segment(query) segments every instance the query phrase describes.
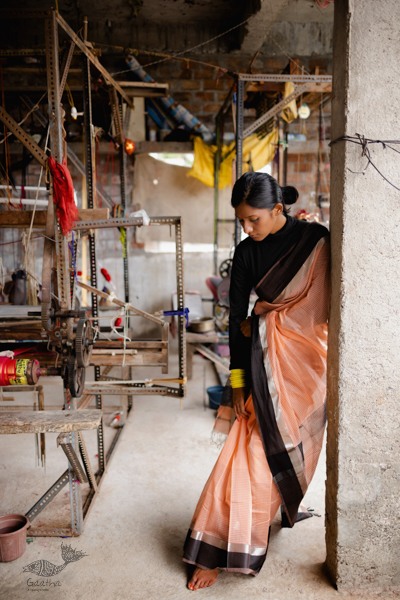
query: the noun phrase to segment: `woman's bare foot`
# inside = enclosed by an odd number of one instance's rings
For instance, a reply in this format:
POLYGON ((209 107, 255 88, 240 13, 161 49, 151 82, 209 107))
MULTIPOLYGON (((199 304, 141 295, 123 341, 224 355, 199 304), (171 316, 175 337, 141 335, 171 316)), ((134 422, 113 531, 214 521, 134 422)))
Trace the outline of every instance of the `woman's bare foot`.
POLYGON ((207 570, 200 568, 196 568, 188 584, 188 588, 193 591, 199 589, 212 586, 215 583, 218 576, 218 569, 207 570))

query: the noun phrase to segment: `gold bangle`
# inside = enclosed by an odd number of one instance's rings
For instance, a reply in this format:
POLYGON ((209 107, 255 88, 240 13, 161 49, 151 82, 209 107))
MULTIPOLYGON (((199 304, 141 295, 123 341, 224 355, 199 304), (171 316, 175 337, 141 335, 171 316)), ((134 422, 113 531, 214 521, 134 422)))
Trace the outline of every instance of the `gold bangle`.
POLYGON ((232 369, 230 372, 230 382, 232 389, 241 388, 245 387, 245 370, 243 369, 232 369))

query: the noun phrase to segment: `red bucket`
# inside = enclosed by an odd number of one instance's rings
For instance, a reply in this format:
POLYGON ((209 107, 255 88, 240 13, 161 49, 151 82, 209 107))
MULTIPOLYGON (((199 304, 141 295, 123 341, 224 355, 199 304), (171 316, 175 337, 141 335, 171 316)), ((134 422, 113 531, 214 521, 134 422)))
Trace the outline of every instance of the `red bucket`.
POLYGON ((29 520, 24 515, 16 514, 11 514, 0 517, 0 562, 10 562, 22 556, 26 548, 26 531, 30 524, 29 520))

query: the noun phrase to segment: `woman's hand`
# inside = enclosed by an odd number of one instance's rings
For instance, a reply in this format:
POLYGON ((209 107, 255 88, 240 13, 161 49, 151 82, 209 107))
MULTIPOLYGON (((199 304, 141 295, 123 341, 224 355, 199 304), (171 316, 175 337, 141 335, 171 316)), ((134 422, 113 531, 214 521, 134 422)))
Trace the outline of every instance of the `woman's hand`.
POLYGON ((232 390, 233 394, 233 407, 237 420, 239 421, 243 418, 248 420, 249 414, 245 409, 245 388, 235 388, 232 390))
POLYGON ((246 337, 251 337, 251 317, 248 317, 248 318, 240 323, 240 329, 242 334, 246 337))

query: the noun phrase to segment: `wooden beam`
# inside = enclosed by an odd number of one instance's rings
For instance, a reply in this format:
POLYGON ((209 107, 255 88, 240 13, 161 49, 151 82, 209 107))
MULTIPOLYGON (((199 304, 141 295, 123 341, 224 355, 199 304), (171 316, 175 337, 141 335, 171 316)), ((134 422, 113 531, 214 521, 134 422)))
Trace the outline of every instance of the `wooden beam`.
POLYGON ((99 354, 100 351, 93 350, 91 355, 90 364, 92 366, 122 366, 122 364, 129 366, 161 366, 166 365, 168 358, 166 351, 160 352, 138 352, 134 350, 127 350, 125 353, 119 350, 116 352, 115 356, 110 350, 105 354, 99 354))
MULTIPOLYGON (((26 228, 30 227, 33 211, 14 211, 10 210, 8 211, 0 212, 0 228, 8 227, 19 228, 26 228)), ((78 209, 79 221, 90 221, 100 219, 109 219, 109 208, 97 208, 95 209, 78 209)), ((38 228, 44 228, 46 224, 46 220, 47 210, 41 210, 35 212, 33 227, 38 228)))
MULTIPOLYGON (((278 91, 283 93, 284 89, 284 83, 280 82, 251 82, 246 85, 246 93, 251 92, 274 92, 278 91)), ((314 83, 310 82, 308 89, 309 92, 313 92, 318 93, 322 92, 324 93, 328 93, 332 91, 332 83, 314 83)))
POLYGON ((129 96, 138 97, 166 97, 169 93, 169 84, 164 83, 160 83, 128 81, 119 81, 121 86, 129 96))
MULTIPOLYGON (((167 341, 151 341, 142 340, 138 341, 125 342, 125 349, 149 349, 153 350, 155 349, 159 350, 163 349, 167 347, 168 343, 167 341)), ((95 340, 94 349, 100 348, 107 349, 111 352, 111 349, 124 349, 124 343, 120 341, 111 341, 99 339, 101 340, 95 340)))
POLYGON ((193 142, 163 142, 143 141, 137 143, 136 148, 135 154, 154 153, 193 153, 193 142))

